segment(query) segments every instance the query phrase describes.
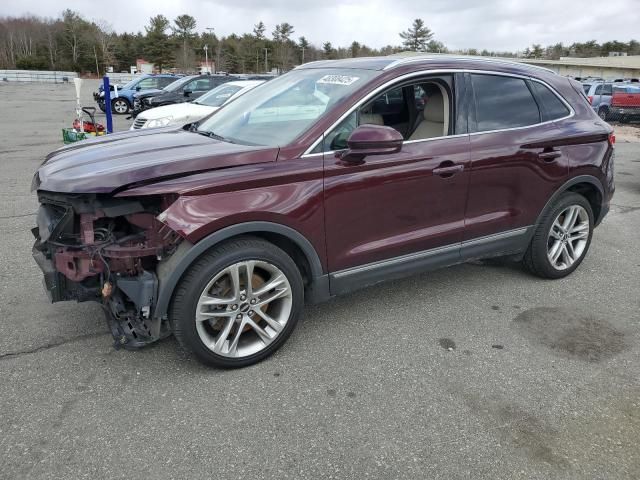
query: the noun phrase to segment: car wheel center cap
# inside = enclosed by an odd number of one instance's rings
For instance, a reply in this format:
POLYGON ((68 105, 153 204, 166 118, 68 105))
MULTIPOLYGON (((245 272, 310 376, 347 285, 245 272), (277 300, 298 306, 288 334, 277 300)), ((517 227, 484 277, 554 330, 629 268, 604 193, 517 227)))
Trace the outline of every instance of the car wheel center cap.
POLYGON ((247 303, 243 303, 240 307, 240 312, 245 313, 247 313, 249 311, 250 307, 251 306, 247 303))

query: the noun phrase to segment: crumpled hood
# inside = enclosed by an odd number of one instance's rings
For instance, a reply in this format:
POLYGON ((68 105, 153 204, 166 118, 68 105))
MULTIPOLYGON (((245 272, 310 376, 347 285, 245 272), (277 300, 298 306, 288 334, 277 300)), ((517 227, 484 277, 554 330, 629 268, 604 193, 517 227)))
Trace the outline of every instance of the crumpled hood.
POLYGON ((121 190, 132 184, 142 184, 195 173, 236 166, 276 161, 279 148, 240 145, 220 141, 195 133, 170 127, 161 129, 152 129, 118 133, 76 143, 52 152, 36 173, 33 186, 39 190, 69 193, 110 193, 116 190, 121 190))

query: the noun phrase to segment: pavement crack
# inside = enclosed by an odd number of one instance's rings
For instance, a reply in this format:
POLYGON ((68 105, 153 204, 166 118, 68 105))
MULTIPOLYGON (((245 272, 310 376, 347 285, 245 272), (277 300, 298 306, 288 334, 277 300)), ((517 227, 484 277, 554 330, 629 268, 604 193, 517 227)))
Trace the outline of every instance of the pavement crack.
POLYGON ((29 349, 15 351, 0 354, 0 361, 2 360, 19 357, 25 355, 36 353, 58 347, 67 344, 91 338, 93 338, 108 334, 108 332, 99 332, 95 333, 87 334, 69 338, 61 339, 58 341, 54 341, 29 349))
POLYGON ((640 207, 628 206, 623 205, 611 204, 612 206, 617 208, 619 210, 614 214, 624 214, 639 210, 640 210, 640 207))
POLYGON ((20 218, 24 217, 33 216, 37 214, 34 212, 33 213, 21 214, 5 216, 0 216, 0 219, 5 219, 20 218))

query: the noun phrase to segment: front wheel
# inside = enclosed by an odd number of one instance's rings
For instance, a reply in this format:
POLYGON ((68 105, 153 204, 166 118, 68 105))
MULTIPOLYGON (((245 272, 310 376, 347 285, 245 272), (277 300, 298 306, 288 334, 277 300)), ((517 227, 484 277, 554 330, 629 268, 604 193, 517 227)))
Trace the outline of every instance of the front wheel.
POLYGON ((112 100, 111 105, 112 103, 112 110, 114 113, 121 114, 125 114, 129 112, 130 108, 129 104, 127 100, 122 98, 117 98, 112 100))
POLYGON ((183 349, 205 364, 218 367, 229 368, 243 367, 257 362, 269 356, 285 342, 295 327, 303 307, 303 282, 297 266, 285 252, 274 245, 260 239, 248 237, 228 242, 212 249, 192 265, 178 287, 171 307, 170 316, 175 335, 183 349))
POLYGON ((567 192, 562 195, 550 210, 545 214, 537 227, 530 245, 523 259, 525 266, 534 274, 541 277, 554 279, 565 277, 574 271, 580 264, 584 258, 590 245, 594 226, 593 212, 590 204, 584 196, 572 192, 567 192))

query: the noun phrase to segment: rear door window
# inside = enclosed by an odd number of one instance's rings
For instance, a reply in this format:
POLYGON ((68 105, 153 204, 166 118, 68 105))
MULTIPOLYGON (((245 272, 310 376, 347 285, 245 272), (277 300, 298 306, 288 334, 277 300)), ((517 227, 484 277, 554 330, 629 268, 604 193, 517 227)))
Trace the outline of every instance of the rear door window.
POLYGON ((476 132, 480 132, 513 128, 533 125, 540 122, 540 113, 537 105, 524 79, 496 75, 478 74, 471 74, 476 106, 476 132))
POLYGON ((546 121, 559 119, 565 117, 570 114, 570 111, 564 103, 551 90, 541 83, 536 81, 532 81, 531 85, 539 103, 541 111, 542 121, 546 121))

